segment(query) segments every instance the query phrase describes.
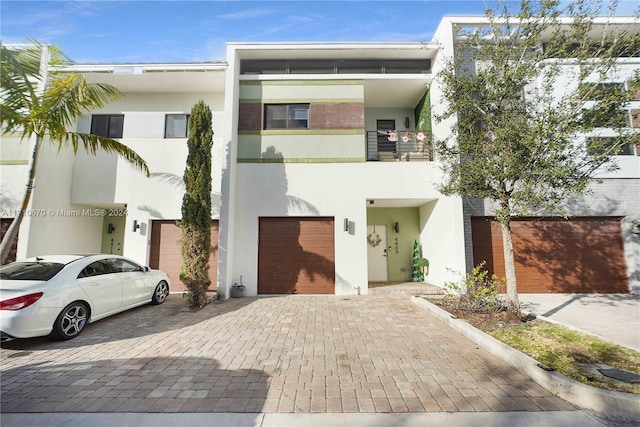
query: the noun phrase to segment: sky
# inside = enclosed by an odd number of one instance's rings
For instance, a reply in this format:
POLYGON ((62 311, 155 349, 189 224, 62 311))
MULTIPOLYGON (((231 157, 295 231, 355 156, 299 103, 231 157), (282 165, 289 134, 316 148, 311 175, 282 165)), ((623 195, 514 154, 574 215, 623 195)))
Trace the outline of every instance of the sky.
MULTIPOLYGON (((30 37, 51 44, 57 44, 70 59, 79 63, 136 63, 224 61, 226 42, 284 42, 344 41, 357 42, 380 41, 430 41, 442 15, 482 15, 486 6, 495 4, 494 0, 474 0, 360 1, 352 0, 330 1, 297 0, 281 1, 223 1, 207 0, 185 1, 125 1, 115 0, 93 1, 89 0, 61 1, 0 0, 0 38, 4 44, 25 42, 30 37)), ((620 14, 631 14, 638 5, 637 0, 622 0, 620 14)))

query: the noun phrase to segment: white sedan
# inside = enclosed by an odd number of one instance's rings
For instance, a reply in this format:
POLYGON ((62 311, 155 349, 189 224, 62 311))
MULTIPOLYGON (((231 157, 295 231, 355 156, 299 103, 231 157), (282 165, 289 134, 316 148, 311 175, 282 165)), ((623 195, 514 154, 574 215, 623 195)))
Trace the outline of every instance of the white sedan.
POLYGON ((16 338, 27 338, 48 335, 55 339, 66 340, 78 336, 87 324, 129 309, 146 304, 163 304, 169 293, 169 279, 165 273, 148 268, 121 256, 101 254, 97 255, 54 255, 29 258, 0 267, 0 341, 7 341, 16 338))

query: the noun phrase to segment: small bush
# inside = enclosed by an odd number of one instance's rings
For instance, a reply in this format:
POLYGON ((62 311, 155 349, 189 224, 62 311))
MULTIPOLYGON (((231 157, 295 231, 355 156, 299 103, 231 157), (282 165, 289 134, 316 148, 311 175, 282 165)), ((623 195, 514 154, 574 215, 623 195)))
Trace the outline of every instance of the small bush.
POLYGON ((505 306, 499 297, 499 291, 504 283, 504 278, 499 278, 494 274, 490 276, 488 272, 484 269, 485 262, 483 262, 473 268, 472 272, 465 275, 459 283, 453 282, 448 282, 444 284, 445 296, 444 301, 447 306, 457 309, 474 311, 475 312, 496 312, 505 310, 505 306))

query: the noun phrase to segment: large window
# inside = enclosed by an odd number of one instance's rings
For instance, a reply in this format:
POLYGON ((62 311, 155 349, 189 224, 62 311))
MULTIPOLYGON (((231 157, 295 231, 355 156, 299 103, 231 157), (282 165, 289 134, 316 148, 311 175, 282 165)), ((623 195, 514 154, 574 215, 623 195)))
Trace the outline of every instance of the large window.
POLYGON ((189 114, 166 114, 165 131, 165 138, 186 138, 188 135, 189 114))
POLYGON ((265 112, 264 129, 309 129, 309 104, 269 104, 265 106, 265 112))
POLYGON ((630 127, 630 119, 628 110, 617 110, 610 112, 602 112, 597 110, 587 109, 582 109, 582 116, 586 125, 590 127, 598 128, 619 127, 630 127))
POLYGON ((593 101, 593 106, 582 109, 582 117, 585 124, 589 127, 599 128, 616 127, 629 127, 631 123, 629 111, 625 109, 612 110, 605 107, 608 105, 601 106, 600 101, 606 100, 607 97, 615 97, 617 100, 626 90, 624 83, 613 82, 615 83, 585 83, 580 85, 579 90, 580 94, 590 101, 593 101))
POLYGON ((241 61, 241 74, 246 75, 269 74, 422 74, 431 72, 431 59, 339 59, 319 58, 317 59, 253 59, 241 61))
POLYGON ((113 115, 93 115, 91 125, 91 134, 111 138, 122 138, 123 132, 124 115, 118 114, 113 115))
POLYGON ((608 153, 615 155, 634 155, 632 145, 617 138, 613 137, 591 137, 587 139, 587 152, 591 155, 596 155, 608 153))

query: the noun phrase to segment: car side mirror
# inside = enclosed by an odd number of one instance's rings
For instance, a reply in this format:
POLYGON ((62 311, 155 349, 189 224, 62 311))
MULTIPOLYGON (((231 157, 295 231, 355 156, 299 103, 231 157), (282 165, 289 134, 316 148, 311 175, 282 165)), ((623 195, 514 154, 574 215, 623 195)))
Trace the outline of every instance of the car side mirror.
POLYGON ((144 266, 143 268, 143 272, 145 272, 145 273, 150 271, 150 268, 148 266, 144 266))

